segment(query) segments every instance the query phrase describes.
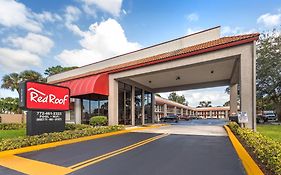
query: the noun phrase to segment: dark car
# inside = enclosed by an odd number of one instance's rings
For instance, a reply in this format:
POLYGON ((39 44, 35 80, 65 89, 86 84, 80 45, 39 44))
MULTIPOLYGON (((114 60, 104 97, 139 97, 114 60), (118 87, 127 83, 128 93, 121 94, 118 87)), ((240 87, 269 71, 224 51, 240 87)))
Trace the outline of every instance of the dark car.
POLYGON ((178 119, 182 120, 186 120, 187 121, 192 119, 191 116, 186 115, 182 115, 178 117, 180 118, 178 119))
POLYGON ((160 120, 162 122, 173 122, 177 123, 179 119, 180 118, 176 115, 167 115, 169 116, 161 117, 160 120))

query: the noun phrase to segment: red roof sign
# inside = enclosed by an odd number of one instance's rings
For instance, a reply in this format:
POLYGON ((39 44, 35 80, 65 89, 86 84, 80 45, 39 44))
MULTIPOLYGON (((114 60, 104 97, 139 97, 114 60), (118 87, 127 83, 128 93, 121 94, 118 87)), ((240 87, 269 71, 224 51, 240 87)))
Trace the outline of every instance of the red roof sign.
POLYGON ((28 81, 26 82, 21 83, 20 88, 20 107, 31 110, 47 110, 60 111, 64 111, 69 110, 70 100, 70 92, 69 88, 65 87, 47 84, 43 83, 33 82, 28 81))

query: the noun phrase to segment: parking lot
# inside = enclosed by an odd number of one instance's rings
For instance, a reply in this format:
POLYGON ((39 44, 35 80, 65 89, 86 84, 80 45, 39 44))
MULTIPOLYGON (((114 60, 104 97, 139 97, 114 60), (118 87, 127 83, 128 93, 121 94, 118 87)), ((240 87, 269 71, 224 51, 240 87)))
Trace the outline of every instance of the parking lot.
POLYGON ((35 164, 31 169, 38 165, 42 170, 42 174, 83 174, 87 175, 91 174, 106 175, 130 175, 152 174, 155 175, 169 175, 174 174, 178 175, 195 174, 236 175, 245 174, 244 169, 236 153, 223 128, 224 121, 216 120, 195 120, 191 121, 183 121, 166 126, 133 132, 66 145, 17 155, 9 159, 5 162, 4 158, 0 158, 0 174, 23 174, 22 171, 29 175, 27 167, 21 167, 25 164, 28 165, 35 164), (20 162, 15 162, 12 166, 13 160, 23 160, 20 162), (25 162, 33 162, 28 164, 25 162))

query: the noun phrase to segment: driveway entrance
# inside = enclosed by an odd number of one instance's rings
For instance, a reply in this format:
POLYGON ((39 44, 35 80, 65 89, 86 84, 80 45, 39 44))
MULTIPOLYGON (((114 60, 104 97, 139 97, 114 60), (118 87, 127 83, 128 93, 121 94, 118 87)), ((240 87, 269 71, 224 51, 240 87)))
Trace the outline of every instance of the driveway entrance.
POLYGON ((0 174, 7 175, 11 174, 15 175, 20 174, 33 174, 35 167, 40 168, 42 174, 67 174, 87 175, 91 174, 106 175, 141 175, 145 174, 162 175, 169 175, 173 174, 180 175, 184 175, 188 174, 197 175, 208 174, 213 175, 244 175, 245 171, 243 166, 222 126, 225 121, 213 120, 195 120, 193 121, 184 121, 174 124, 157 128, 152 128, 135 132, 80 142, 37 151, 30 152, 16 155, 6 158, 4 157, 0 158, 0 174))

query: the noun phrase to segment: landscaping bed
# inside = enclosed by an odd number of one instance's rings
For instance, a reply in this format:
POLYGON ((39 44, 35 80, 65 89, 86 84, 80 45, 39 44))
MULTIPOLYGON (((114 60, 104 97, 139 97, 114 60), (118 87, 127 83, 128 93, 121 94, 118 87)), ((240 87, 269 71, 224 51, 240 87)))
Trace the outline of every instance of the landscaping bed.
POLYGON ((231 130, 236 136, 241 143, 246 149, 252 157, 257 163, 264 172, 265 174, 270 175, 281 175, 281 142, 272 139, 257 132, 253 132, 252 130, 244 128, 238 127, 240 126, 236 123, 232 122, 228 124, 231 130))
MULTIPOLYGON (((31 146, 48 143, 77 138, 94 135, 99 134, 107 133, 117 131, 123 130, 124 126, 119 125, 113 126, 96 126, 72 124, 66 124, 66 130, 63 132, 46 133, 41 135, 29 136, 23 136, 12 138, 0 139, 0 151, 10 150, 24 147, 31 146)), ((4 130, 7 131, 9 130, 4 130)))

